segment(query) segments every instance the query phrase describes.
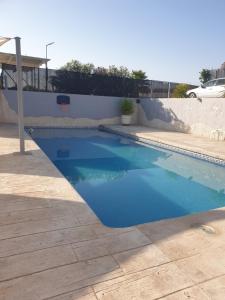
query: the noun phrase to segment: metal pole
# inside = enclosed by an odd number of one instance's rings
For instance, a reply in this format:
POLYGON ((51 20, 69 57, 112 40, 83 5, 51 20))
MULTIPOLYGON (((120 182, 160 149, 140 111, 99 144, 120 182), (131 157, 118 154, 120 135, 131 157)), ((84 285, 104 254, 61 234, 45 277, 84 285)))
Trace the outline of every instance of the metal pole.
POLYGON ((45 67, 46 73, 45 71, 46 75, 46 84, 45 89, 47 92, 48 88, 48 67, 47 63, 49 62, 47 62, 48 56, 48 52, 47 54, 48 49, 48 45, 49 46, 54 44, 54 42, 50 42, 52 43, 49 43, 45 45, 46 49, 45 53, 46 51, 46 64, 45 62, 46 69, 45 67))
POLYGON ((170 98, 170 95, 171 85, 169 81, 168 86, 168 98, 170 98))
POLYGON ((40 71, 38 66, 38 91, 40 91, 40 71))
POLYGON ((23 154, 25 153, 24 136, 24 122, 23 118, 24 116, 23 107, 23 103, 22 84, 22 76, 21 57, 21 50, 20 37, 15 37, 16 53, 16 57, 17 83, 17 92, 18 112, 18 125, 19 131, 20 149, 20 153, 23 154))
POLYGON ((152 99, 153 95, 153 83, 151 79, 151 89, 150 96, 152 99))
POLYGON ((45 66, 46 64, 45 73, 46 80, 45 91, 49 90, 48 89, 48 73, 47 58, 47 49, 48 45, 46 45, 46 61, 45 66))

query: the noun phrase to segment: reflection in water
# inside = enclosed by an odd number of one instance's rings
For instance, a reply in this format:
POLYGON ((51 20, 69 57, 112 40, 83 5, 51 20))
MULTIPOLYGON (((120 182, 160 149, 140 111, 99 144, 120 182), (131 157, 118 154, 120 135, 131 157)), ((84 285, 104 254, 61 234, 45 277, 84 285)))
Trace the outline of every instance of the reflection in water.
POLYGON ((224 185, 225 181, 225 168, 208 163, 166 150, 143 146, 128 139, 95 130, 80 129, 66 130, 51 129, 49 133, 47 129, 36 130, 33 135, 36 141, 65 176, 75 187, 95 212, 104 224, 114 227, 123 227, 161 219, 175 217, 207 210, 225 205, 224 185))

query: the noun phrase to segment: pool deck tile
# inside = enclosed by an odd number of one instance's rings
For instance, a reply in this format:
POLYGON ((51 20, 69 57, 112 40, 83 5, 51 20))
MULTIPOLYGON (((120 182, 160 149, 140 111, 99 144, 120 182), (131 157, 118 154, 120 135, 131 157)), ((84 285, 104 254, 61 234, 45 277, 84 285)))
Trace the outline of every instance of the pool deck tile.
POLYGON ((142 246, 150 244, 151 242, 148 237, 146 237, 143 233, 136 229, 124 233, 116 234, 112 235, 101 238, 96 239, 73 244, 74 250, 79 260, 85 260, 92 259, 97 257, 107 255, 111 255, 120 252, 126 251, 130 249, 134 249, 142 246))
POLYGON ((91 288, 88 287, 88 288, 81 289, 77 291, 70 293, 65 294, 54 297, 49 298, 49 300, 77 300, 75 299, 84 300, 97 300, 97 299, 94 293, 91 288))
POLYGON ((114 299, 125 299, 123 300, 132 299, 157 299, 164 296, 176 291, 179 285, 179 289, 187 288, 193 284, 191 280, 184 274, 178 269, 174 263, 169 263, 164 265, 153 268, 146 269, 136 273, 128 275, 125 275, 122 281, 118 281, 118 279, 114 279, 110 280, 104 286, 104 283, 98 284, 94 288, 99 299, 114 299))
POLYGON ((176 292, 164 297, 160 298, 160 300, 210 300, 215 298, 210 298, 201 289, 195 286, 190 288, 184 289, 182 291, 176 292))
POLYGON ((209 298, 214 300, 218 300, 223 299, 225 298, 225 276, 221 276, 223 277, 216 278, 201 284, 200 286, 207 295, 209 295, 209 298))
MULTIPOLYGON (((0 288, 0 300, 37 300, 41 299, 70 300, 106 300, 155 299, 174 300, 193 299, 224 300, 225 289, 225 209, 221 208, 204 213, 125 228, 115 229, 104 226, 98 219, 82 198, 74 189, 30 138, 26 136, 26 147, 32 154, 22 156, 14 153, 18 150, 17 128, 9 125, 0 125, 0 288), (209 226, 209 232, 205 226, 209 226)), ((200 138, 174 133, 167 133, 139 127, 126 127, 126 131, 136 130, 136 134, 166 142, 176 142, 188 147, 202 149, 211 155, 216 148, 217 156, 225 158, 224 143, 214 142, 200 138)))

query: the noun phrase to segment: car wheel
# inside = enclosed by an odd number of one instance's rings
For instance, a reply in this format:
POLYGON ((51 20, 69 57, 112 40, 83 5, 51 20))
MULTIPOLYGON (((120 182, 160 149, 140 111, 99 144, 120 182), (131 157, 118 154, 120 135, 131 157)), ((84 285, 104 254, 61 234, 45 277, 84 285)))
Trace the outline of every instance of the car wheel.
POLYGON ((189 94, 189 98, 196 98, 196 94, 192 92, 192 93, 189 94))

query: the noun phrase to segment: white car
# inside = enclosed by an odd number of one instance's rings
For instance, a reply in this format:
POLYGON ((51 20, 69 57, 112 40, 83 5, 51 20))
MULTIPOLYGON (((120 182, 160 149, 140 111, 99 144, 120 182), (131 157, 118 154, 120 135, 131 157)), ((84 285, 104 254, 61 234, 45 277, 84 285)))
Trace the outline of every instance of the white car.
POLYGON ((217 78, 219 79, 211 80, 209 81, 197 88, 192 89, 186 92, 186 95, 191 98, 195 98, 197 97, 201 98, 208 97, 225 97, 225 78, 217 78))

